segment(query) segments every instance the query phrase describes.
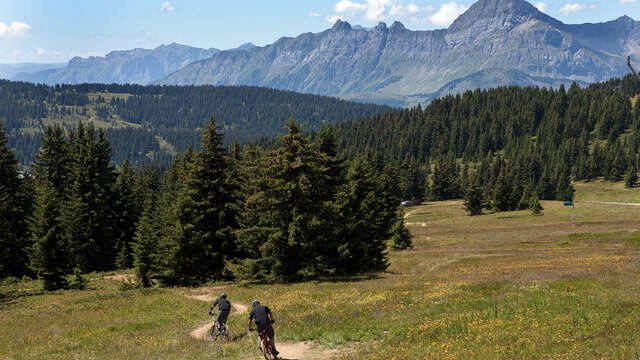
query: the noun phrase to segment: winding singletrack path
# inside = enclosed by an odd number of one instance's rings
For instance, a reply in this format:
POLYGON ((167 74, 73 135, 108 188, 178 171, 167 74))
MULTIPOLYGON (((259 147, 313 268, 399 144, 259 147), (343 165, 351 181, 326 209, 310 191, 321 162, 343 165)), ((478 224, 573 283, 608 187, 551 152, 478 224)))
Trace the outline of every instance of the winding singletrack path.
MULTIPOLYGON (((277 349, 280 353, 279 358, 283 360, 328 360, 339 354, 339 351, 335 349, 326 349, 324 350, 318 349, 318 344, 309 341, 301 342, 276 342, 277 349)), ((190 336, 196 339, 206 341, 208 340, 207 333, 210 328, 214 325, 214 320, 210 320, 197 327, 190 332, 190 336)), ((184 295, 189 298, 206 302, 213 302, 216 298, 212 291, 224 289, 224 285, 219 287, 211 287, 203 289, 208 293, 193 295, 184 295)), ((248 306, 236 302, 232 302, 232 311, 230 315, 233 316, 244 314, 248 312, 248 306)))

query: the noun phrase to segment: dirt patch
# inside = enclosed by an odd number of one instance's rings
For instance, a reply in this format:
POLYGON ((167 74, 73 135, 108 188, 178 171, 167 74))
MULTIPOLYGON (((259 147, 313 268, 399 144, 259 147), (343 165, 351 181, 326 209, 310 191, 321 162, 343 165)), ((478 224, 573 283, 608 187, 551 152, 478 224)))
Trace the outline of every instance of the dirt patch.
POLYGON ((135 282, 135 278, 134 274, 117 274, 119 275, 106 276, 99 279, 106 279, 118 281, 122 281, 133 284, 135 282))
POLYGON ((347 347, 339 349, 323 349, 316 343, 311 341, 299 342, 276 342, 276 345, 279 352, 279 358, 283 360, 328 360, 345 353, 353 351, 353 348, 347 347))
POLYGON ((190 336, 196 339, 201 340, 208 340, 207 333, 210 328, 214 325, 215 321, 211 320, 201 325, 194 329, 190 332, 190 336))

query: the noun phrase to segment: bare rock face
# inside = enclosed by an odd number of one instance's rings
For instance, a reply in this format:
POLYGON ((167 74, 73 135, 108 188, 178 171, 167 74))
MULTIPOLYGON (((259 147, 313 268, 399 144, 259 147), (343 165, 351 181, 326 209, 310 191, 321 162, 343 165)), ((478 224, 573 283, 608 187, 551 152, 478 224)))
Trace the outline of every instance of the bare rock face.
MULTIPOLYGON (((597 24, 567 25, 541 12, 525 0, 479 0, 447 29, 432 31, 410 31, 398 22, 389 27, 382 23, 372 29, 354 27, 340 20, 330 29, 320 33, 307 33, 294 38, 283 38, 270 45, 241 52, 222 51, 205 60, 194 63, 158 82, 162 84, 188 85, 193 84, 256 85, 296 91, 338 96, 353 99, 392 103, 428 100, 444 86, 454 81, 476 74, 475 78, 490 81, 489 86, 510 85, 513 78, 518 85, 558 84, 571 82, 588 83, 626 74, 625 58, 627 54, 640 55, 640 23, 626 16, 610 22, 597 24)), ((465 90, 464 86, 454 86, 460 91, 465 90)), ((466 81, 471 86, 475 81, 466 81)))

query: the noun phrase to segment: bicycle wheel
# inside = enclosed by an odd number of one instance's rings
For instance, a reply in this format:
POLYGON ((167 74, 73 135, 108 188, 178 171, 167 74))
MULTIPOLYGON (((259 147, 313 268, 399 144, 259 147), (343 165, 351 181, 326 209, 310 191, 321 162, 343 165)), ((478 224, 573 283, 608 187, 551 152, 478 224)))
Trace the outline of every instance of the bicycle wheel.
POLYGON ((226 323, 221 327, 221 331, 220 336, 225 338, 227 340, 225 341, 230 341, 229 328, 227 324, 226 323))

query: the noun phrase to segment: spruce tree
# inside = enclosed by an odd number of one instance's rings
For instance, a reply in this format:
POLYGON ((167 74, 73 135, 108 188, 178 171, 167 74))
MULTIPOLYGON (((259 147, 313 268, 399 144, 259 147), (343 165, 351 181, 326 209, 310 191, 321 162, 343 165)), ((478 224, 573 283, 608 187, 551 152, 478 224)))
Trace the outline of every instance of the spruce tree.
POLYGON ((31 224, 31 229, 33 245, 30 252, 30 266, 43 281, 45 290, 54 290, 64 288, 68 286, 65 276, 67 272, 69 256, 67 249, 67 241, 61 217, 60 204, 53 184, 45 180, 39 183, 37 187, 36 205, 31 224))
POLYGON ((465 194, 464 205, 465 209, 469 216, 473 216, 480 215, 485 206, 485 202, 484 193, 477 180, 469 184, 469 186, 465 194))
POLYGON ((111 158, 111 149, 103 131, 99 130, 97 136, 92 125, 85 129, 83 125, 79 123, 77 133, 69 136, 73 164, 71 190, 64 214, 74 266, 79 267, 83 272, 111 270, 115 267, 116 253, 115 240, 113 235, 115 224, 112 206, 114 200, 113 187, 115 180, 115 172, 110 164, 111 158))
POLYGON ((404 250, 413 247, 412 242, 412 236, 405 224, 404 216, 398 216, 396 221, 393 226, 391 230, 391 238, 389 244, 392 250, 404 250))
MULTIPOLYGON (((637 168, 635 159, 633 159, 625 175, 625 187, 628 188, 632 188, 636 187, 638 180, 638 170, 637 168)), ((635 158, 635 155, 632 157, 635 158)))
POLYGON ((138 284, 145 288, 151 287, 153 284, 154 271, 157 271, 157 253, 159 241, 158 237, 159 235, 154 224, 154 207, 153 202, 150 198, 146 204, 136 229, 135 236, 132 246, 133 256, 133 264, 135 268, 135 273, 138 284))
POLYGON ((511 201, 512 185, 509 180, 509 177, 507 173, 507 169, 503 167, 497 179, 494 187, 493 198, 493 204, 494 208, 498 211, 509 211, 513 210, 511 201))
POLYGON ((529 210, 531 210, 532 214, 536 215, 540 215, 543 209, 544 209, 541 204, 539 200, 538 195, 534 193, 530 198, 529 203, 529 210))
POLYGON ((238 188, 231 177, 232 165, 223 143, 223 138, 213 117, 210 122, 203 130, 201 151, 194 155, 194 160, 184 168, 183 183, 179 188, 172 212, 176 217, 170 237, 170 258, 167 281, 174 281, 181 284, 193 284, 209 279, 220 279, 225 276, 224 267, 225 261, 236 254, 235 230, 238 226, 239 202, 238 188))
POLYGON ((0 230, 0 266, 0 280, 7 275, 19 276, 25 273, 27 262, 25 249, 28 245, 28 239, 25 207, 28 195, 19 174, 18 165, 13 153, 8 147, 8 141, 0 120, 0 230))
POLYGON ((114 225, 114 234, 116 241, 115 245, 117 254, 116 263, 116 267, 120 269, 126 269, 131 267, 133 263, 131 244, 135 231, 138 218, 138 210, 134 192, 133 194, 134 180, 134 174, 129 164, 128 160, 124 160, 116 180, 114 190, 115 202, 113 207, 115 224, 114 225))
MULTIPOLYGON (((385 250, 387 240, 391 235, 391 227, 395 222, 387 224, 379 217, 379 213, 384 213, 389 206, 381 195, 376 183, 376 178, 374 170, 366 159, 359 157, 352 161, 347 174, 346 183, 338 196, 337 203, 341 216, 342 226, 338 235, 341 240, 339 251, 342 271, 350 274, 362 272, 384 270, 388 265, 387 254, 385 250)), ((394 216, 398 216, 396 211, 394 216)))

